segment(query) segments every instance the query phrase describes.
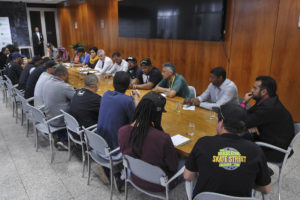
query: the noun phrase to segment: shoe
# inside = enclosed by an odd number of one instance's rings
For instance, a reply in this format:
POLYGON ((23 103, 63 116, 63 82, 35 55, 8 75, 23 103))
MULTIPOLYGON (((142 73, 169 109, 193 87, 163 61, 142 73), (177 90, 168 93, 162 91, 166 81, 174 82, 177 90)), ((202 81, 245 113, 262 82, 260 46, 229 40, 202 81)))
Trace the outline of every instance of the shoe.
POLYGON ((270 176, 274 175, 274 171, 269 167, 268 168, 269 174, 270 176))
POLYGON ((98 166, 98 170, 99 176, 101 180, 105 185, 109 185, 110 183, 110 181, 109 176, 107 176, 104 169, 102 169, 104 168, 100 166, 99 168, 98 166))
POLYGON ((57 149, 60 151, 68 151, 68 146, 63 143, 62 141, 58 141, 56 144, 57 149))
POLYGON ((117 190, 119 193, 123 192, 122 187, 124 184, 124 180, 121 180, 119 175, 117 174, 115 174, 114 177, 113 181, 114 179, 114 185, 117 190))

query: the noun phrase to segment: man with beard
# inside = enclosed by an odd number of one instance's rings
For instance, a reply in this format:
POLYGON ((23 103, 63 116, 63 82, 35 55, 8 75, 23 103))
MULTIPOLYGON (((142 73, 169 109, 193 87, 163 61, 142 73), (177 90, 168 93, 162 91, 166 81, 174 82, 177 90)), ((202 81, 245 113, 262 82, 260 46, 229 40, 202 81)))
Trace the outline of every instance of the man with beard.
MULTIPOLYGON (((280 101, 278 96, 276 95, 276 91, 277 87, 276 82, 272 77, 268 76, 258 76, 251 91, 251 92, 245 94, 244 100, 241 105, 242 107, 246 108, 246 104, 253 98, 256 102, 254 106, 247 110, 247 116, 246 125, 250 132, 243 134, 243 137, 256 141, 260 141, 274 145, 282 148, 287 149, 290 143, 294 136, 294 128, 292 116, 280 101)), ((282 162, 284 155, 283 153, 267 148, 263 148, 267 161, 272 162, 282 162)))

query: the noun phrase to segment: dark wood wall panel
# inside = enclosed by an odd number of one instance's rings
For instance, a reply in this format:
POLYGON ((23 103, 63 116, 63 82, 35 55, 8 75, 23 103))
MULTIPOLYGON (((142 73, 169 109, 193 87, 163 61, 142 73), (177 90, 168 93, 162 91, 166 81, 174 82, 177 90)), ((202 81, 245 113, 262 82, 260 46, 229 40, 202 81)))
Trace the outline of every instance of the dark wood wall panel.
POLYGON ((240 96, 251 89, 256 76, 261 75, 271 75, 278 81, 278 93, 283 102, 292 113, 295 120, 300 121, 299 94, 300 81, 298 77, 300 73, 299 66, 300 61, 299 50, 300 30, 297 26, 298 13, 300 13, 299 6, 300 1, 290 0, 228 0, 228 4, 226 24, 226 34, 224 42, 211 42, 155 39, 125 38, 118 36, 118 0, 88 0, 84 3, 78 4, 76 0, 71 0, 71 5, 67 7, 59 6, 59 14, 62 45, 69 49, 69 44, 82 41, 87 48, 94 46, 104 49, 109 57, 115 51, 119 51, 124 57, 133 56, 139 60, 145 57, 150 57, 154 65, 160 68, 163 63, 170 61, 176 65, 178 73, 183 74, 189 85, 195 85, 198 94, 202 93, 208 85, 209 71, 216 66, 222 66, 227 69, 228 77, 234 81, 238 87, 240 96), (104 20, 104 29, 100 29, 100 19, 104 20), (78 29, 73 28, 76 20, 78 24, 78 29))
POLYGON ((300 79, 300 28, 297 27, 299 14, 300 14, 300 0, 283 0, 280 4, 277 29, 273 56, 272 58, 271 75, 276 78, 278 86, 278 93, 281 100, 286 106, 293 114, 294 120, 295 118, 298 122, 300 119, 300 79))

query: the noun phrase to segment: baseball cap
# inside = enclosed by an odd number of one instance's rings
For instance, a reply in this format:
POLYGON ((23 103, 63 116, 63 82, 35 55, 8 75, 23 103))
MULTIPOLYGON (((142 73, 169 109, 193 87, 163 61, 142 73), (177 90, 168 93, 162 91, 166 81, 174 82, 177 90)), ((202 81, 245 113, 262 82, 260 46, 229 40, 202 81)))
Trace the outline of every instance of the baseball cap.
POLYGON ((56 67, 54 66, 58 64, 53 60, 50 60, 46 62, 45 65, 46 69, 50 68, 54 67, 56 67))
POLYGON ((24 58, 25 56, 17 52, 13 53, 12 54, 12 59, 14 59, 18 57, 24 58))
POLYGON ((145 58, 141 60, 140 65, 142 66, 143 65, 150 66, 152 63, 150 59, 151 58, 145 58))
POLYGON ((166 98, 159 94, 159 93, 152 91, 150 92, 145 95, 144 95, 142 99, 147 99, 151 100, 154 104, 156 108, 156 111, 159 112, 166 112, 165 107, 164 109, 166 102, 166 98))
POLYGON ((39 61, 43 59, 39 56, 34 56, 32 59, 32 61, 33 63, 39 61))
POLYGON ((218 113, 218 118, 219 120, 223 119, 225 126, 232 128, 243 131, 245 128, 246 130, 246 120, 247 114, 244 108, 239 105, 240 104, 232 103, 227 103, 223 105, 222 105, 219 107, 213 107, 212 110, 218 113))
POLYGON ((129 57, 125 60, 128 61, 132 61, 136 63, 137 62, 136 58, 133 57, 129 57))

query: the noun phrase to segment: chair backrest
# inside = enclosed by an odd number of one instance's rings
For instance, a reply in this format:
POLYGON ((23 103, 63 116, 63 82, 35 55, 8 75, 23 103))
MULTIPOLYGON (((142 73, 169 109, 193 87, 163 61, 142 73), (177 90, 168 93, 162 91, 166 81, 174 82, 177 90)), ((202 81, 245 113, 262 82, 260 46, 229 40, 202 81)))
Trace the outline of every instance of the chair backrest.
POLYGON ((194 200, 256 200, 255 198, 251 197, 236 197, 222 194, 211 192, 203 192, 199 194, 194 197, 194 200))
POLYGON ((22 94, 18 92, 16 93, 19 100, 21 101, 22 109, 24 112, 28 112, 29 110, 28 103, 25 98, 21 95, 22 94))
POLYGON ((35 122, 42 123, 42 124, 46 124, 46 117, 44 113, 40 110, 35 107, 32 106, 27 103, 27 105, 29 108, 32 114, 32 116, 35 122))
POLYGON ((105 149, 109 148, 109 147, 106 141, 99 135, 95 133, 84 128, 85 137, 86 145, 91 148, 95 151, 104 155, 106 155, 106 153, 105 149))
POLYGON ((156 166, 150 164, 139 159, 134 158, 128 155, 124 155, 123 160, 124 166, 130 170, 133 174, 142 179, 148 182, 161 185, 161 178, 165 178, 166 176, 165 172, 160 168, 156 166))
POLYGON ((67 129, 75 133, 80 134, 80 126, 76 119, 73 116, 66 112, 62 110, 60 110, 62 113, 64 117, 64 119, 66 126, 67 129))
POLYGON ((190 93, 190 98, 196 98, 196 91, 195 87, 191 86, 188 86, 190 93))
POLYGON ((291 149, 293 146, 293 145, 297 139, 298 137, 299 139, 300 133, 300 123, 294 123, 295 134, 293 139, 290 144, 291 149))

